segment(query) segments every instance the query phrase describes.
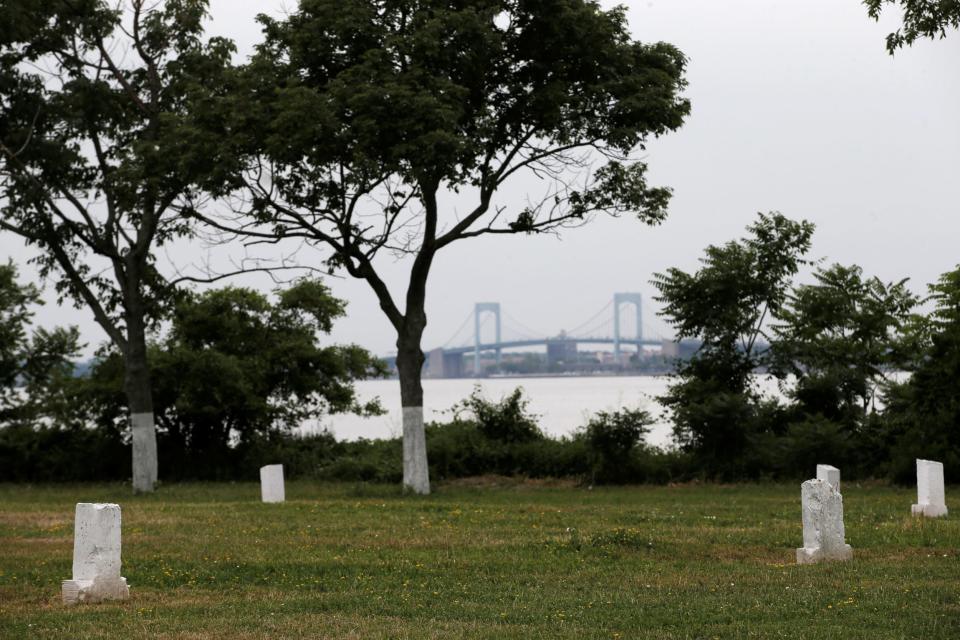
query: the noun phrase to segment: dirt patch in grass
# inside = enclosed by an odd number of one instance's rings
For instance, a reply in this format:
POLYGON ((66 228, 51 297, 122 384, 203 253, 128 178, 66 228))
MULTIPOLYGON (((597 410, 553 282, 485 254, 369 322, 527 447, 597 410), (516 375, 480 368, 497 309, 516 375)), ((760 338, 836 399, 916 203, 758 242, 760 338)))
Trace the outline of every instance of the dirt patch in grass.
POLYGON ((34 528, 46 530, 57 530, 72 526, 73 520, 72 515, 66 516, 43 511, 0 511, 0 527, 23 528, 34 528))

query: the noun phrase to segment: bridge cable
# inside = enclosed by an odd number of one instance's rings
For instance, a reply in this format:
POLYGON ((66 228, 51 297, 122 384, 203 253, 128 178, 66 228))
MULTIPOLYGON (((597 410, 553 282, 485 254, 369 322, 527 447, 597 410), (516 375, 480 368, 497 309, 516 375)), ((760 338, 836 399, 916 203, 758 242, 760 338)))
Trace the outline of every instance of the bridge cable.
POLYGON ((530 338, 535 339, 541 338, 545 335, 543 332, 539 332, 524 324, 505 312, 501 311, 502 315, 513 323, 515 327, 518 327, 524 331, 518 332, 530 338))
POLYGON ((473 312, 469 313, 464 321, 447 342, 443 344, 442 348, 448 348, 454 340, 458 338, 461 332, 466 328, 473 317, 473 312))
POLYGON ((611 300, 599 311, 584 322, 567 332, 567 336, 576 337, 579 331, 594 321, 608 310, 613 305, 613 301, 611 300))
POLYGON ((521 339, 536 340, 538 337, 516 328, 512 323, 504 322, 502 326, 503 330, 503 334, 501 337, 502 341, 509 341, 515 337, 521 339))
POLYGON ((612 338, 612 332, 606 332, 600 335, 599 331, 609 327, 609 321, 605 320, 600 323, 592 327, 588 330, 578 334, 577 336, 569 336, 575 339, 579 337, 584 339, 593 338, 605 338, 609 337, 612 338))

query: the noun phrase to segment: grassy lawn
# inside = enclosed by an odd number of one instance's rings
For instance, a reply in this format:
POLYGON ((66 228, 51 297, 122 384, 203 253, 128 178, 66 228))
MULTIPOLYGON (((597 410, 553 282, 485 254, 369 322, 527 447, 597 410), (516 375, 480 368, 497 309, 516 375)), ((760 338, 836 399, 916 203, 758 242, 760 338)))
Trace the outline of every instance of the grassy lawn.
POLYGON ((392 487, 287 482, 287 504, 261 505, 258 484, 201 484, 164 486, 153 496, 134 497, 121 485, 0 486, 0 638, 227 638, 330 637, 361 638, 924 638, 960 638, 960 514, 934 522, 909 517, 914 490, 844 484, 847 540, 855 549, 852 563, 795 566, 795 548, 801 544, 799 485, 682 486, 594 489, 536 486, 442 486, 430 498, 404 498, 392 487), (122 603, 63 607, 59 595, 60 581, 71 576, 74 503, 80 501, 121 503, 123 511, 123 574, 131 585, 131 600, 122 603))

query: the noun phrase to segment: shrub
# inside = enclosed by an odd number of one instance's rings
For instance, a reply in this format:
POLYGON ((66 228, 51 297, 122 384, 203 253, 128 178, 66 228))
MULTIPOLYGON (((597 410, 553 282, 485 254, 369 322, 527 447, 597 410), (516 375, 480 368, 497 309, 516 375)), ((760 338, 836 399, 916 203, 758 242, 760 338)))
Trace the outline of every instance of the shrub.
POLYGON ((583 429, 582 436, 588 451, 592 481, 596 483, 621 483, 635 481, 637 474, 637 467, 634 454, 641 444, 652 422, 650 415, 645 411, 637 409, 623 409, 612 412, 598 412, 583 429))
POLYGON ((0 429, 0 481, 27 482, 124 480, 131 476, 131 460, 130 445, 109 431, 80 428, 63 429, 45 426, 38 427, 17 424, 0 429))
POLYGON ((475 386, 470 396, 452 408, 456 421, 464 411, 473 417, 483 435, 491 440, 503 442, 527 442, 545 438, 537 424, 538 416, 528 412, 529 400, 524 396, 522 387, 518 387, 508 396, 497 402, 492 402, 484 397, 479 386, 475 386))

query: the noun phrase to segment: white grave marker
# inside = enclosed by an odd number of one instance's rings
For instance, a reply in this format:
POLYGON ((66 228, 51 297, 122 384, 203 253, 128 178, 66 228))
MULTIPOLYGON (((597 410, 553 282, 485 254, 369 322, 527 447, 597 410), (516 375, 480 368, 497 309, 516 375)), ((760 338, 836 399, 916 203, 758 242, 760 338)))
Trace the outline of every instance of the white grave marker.
POLYGON ((922 515, 928 517, 939 517, 947 515, 947 508, 945 504, 945 496, 943 466, 940 462, 917 459, 917 481, 918 503, 911 506, 913 515, 922 515))
POLYGON ((285 501, 285 495, 283 469, 283 464, 266 465, 260 469, 262 501, 266 503, 281 503, 285 501))
POLYGON ((75 514, 75 532, 73 566, 73 579, 62 581, 62 596, 65 604, 125 599, 129 597, 129 588, 125 578, 120 576, 121 558, 121 511, 118 504, 77 503, 75 514))
POLYGON ((848 560, 852 558, 852 549, 845 541, 842 496, 829 482, 818 479, 805 481, 801 486, 803 537, 803 547, 797 549, 797 563, 802 564, 814 563, 823 560, 848 560))
POLYGON ((827 482, 833 486, 839 493, 840 490, 840 470, 830 465, 817 465, 816 470, 816 478, 827 482))

